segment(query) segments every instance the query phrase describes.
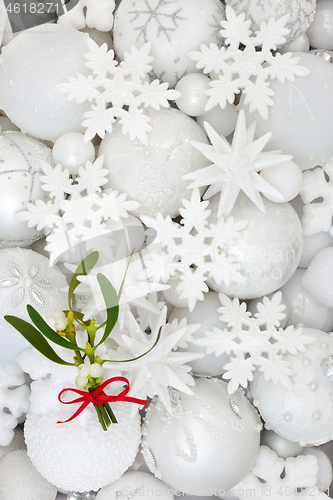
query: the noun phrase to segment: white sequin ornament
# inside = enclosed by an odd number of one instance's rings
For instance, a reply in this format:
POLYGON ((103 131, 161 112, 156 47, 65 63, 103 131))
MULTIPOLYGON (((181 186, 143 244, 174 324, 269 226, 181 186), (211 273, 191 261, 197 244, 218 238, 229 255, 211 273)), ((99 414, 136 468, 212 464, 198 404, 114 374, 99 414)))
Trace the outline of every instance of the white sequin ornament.
POLYGON ((41 160, 50 161, 51 155, 51 150, 41 142, 31 137, 22 134, 18 132, 4 132, 0 134, 0 211, 1 215, 0 230, 0 248, 17 246, 24 247, 31 244, 43 236, 44 231, 39 231, 34 228, 29 227, 25 221, 21 221, 16 218, 16 214, 25 208, 28 202, 33 202, 37 199, 47 199, 48 197, 41 187, 40 177, 42 173, 40 166, 41 160))
POLYGON ((201 128, 194 120, 178 110, 171 108, 147 112, 151 120, 152 131, 147 133, 148 141, 147 146, 138 141, 131 141, 129 137, 123 135, 121 125, 116 124, 111 134, 107 134, 100 144, 99 155, 105 155, 104 168, 109 168, 109 173, 107 177, 109 182, 102 187, 116 189, 121 193, 126 192, 131 199, 140 203, 139 209, 132 211, 136 215, 148 215, 153 216, 160 212, 164 215, 177 216, 183 199, 190 199, 191 192, 188 188, 190 182, 182 179, 185 174, 208 165, 209 161, 189 143, 192 139, 208 143, 207 137, 201 128))
POLYGON ((293 442, 297 442, 302 446, 309 444, 318 446, 333 439, 333 430, 332 426, 333 410, 333 368, 330 362, 330 357, 333 353, 333 338, 324 332, 304 327, 303 333, 317 339, 314 343, 307 345, 305 351, 296 355, 287 354, 282 355, 282 360, 289 362, 294 373, 293 378, 293 389, 288 389, 279 384, 275 386, 270 382, 265 380, 262 372, 256 371, 250 387, 254 397, 254 402, 267 426, 283 437, 293 442))
POLYGON ((194 0, 135 0, 123 0, 115 13, 114 28, 114 45, 117 56, 123 60, 125 51, 129 51, 131 46, 141 47, 144 43, 150 41, 152 45, 151 54, 154 58, 152 65, 156 77, 174 86, 182 76, 196 71, 195 64, 187 55, 189 51, 199 49, 201 43, 207 44, 211 42, 221 44, 221 38, 219 34, 221 20, 225 20, 224 7, 220 0, 194 0))
POLYGON ((84 55, 87 51, 87 35, 76 30, 55 24, 46 24, 32 29, 23 31, 17 36, 3 49, 0 62, 1 107, 16 126, 35 137, 42 139, 54 140, 64 133, 72 131, 82 131, 83 114, 91 108, 87 103, 78 104, 74 101, 67 101, 67 95, 56 90, 56 85, 66 81, 69 76, 74 76, 79 72, 87 76, 88 70, 85 65, 84 55))
POLYGON ((261 424, 257 413, 254 408, 239 390, 230 397, 227 392, 227 384, 217 379, 198 378, 193 389, 194 396, 185 395, 172 390, 171 395, 173 402, 173 414, 168 414, 160 401, 154 401, 148 408, 143 431, 144 436, 143 453, 152 472, 173 488, 190 495, 203 496, 215 495, 217 491, 229 489, 239 482, 251 469, 258 455, 261 424))

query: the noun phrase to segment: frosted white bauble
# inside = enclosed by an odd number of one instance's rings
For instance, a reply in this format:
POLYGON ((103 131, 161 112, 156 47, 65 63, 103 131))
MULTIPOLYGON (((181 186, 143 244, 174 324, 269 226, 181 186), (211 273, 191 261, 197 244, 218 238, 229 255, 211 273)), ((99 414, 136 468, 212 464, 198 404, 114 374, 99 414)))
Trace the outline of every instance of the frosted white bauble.
POLYGON ((198 72, 195 62, 190 59, 187 54, 192 50, 199 50, 201 44, 215 43, 220 45, 221 39, 219 34, 220 22, 225 19, 223 3, 218 0, 191 0, 177 0, 170 2, 151 0, 127 0, 123 0, 116 11, 113 31, 115 52, 120 59, 124 59, 124 52, 129 52, 132 45, 139 48, 146 42, 151 42, 151 49, 150 53, 154 58, 151 64, 156 77, 163 81, 169 82, 170 86, 174 86, 181 77, 189 73, 198 72))
POLYGON ((67 81, 68 77, 81 73, 88 75, 90 70, 86 69, 84 55, 87 51, 87 35, 76 30, 55 24, 45 24, 38 27, 23 31, 4 48, 0 60, 1 107, 15 125, 29 134, 40 139, 54 140, 64 133, 72 131, 83 131, 81 124, 83 120, 83 114, 90 109, 90 103, 79 104, 67 99, 67 94, 56 90, 56 85, 67 81))
POLYGON ((208 122, 218 134, 227 137, 234 132, 237 120, 238 114, 235 105, 228 102, 223 110, 220 106, 216 106, 211 110, 196 118, 197 123, 204 129, 204 123, 208 122))
POLYGON ((271 381, 266 381, 263 373, 256 370, 254 374, 254 380, 251 384, 251 388, 254 398, 254 402, 267 426, 283 437, 291 441, 297 442, 303 447, 309 444, 318 446, 333 439, 332 419, 333 415, 333 380, 324 374, 324 370, 321 365, 333 352, 333 338, 324 332, 308 328, 304 328, 302 333, 315 338, 315 342, 306 346, 305 351, 294 356, 290 354, 282 354, 282 360, 289 362, 294 374, 292 378, 293 386, 291 390, 279 384, 275 386, 271 381))
POLYGON ((173 500, 173 496, 167 485, 162 482, 149 473, 138 471, 128 471, 119 479, 101 489, 98 493, 95 500, 130 500, 130 498, 137 497, 137 499, 148 500, 161 500, 161 496, 165 500, 173 500))
POLYGON ((186 494, 207 496, 216 494, 215 490, 226 490, 237 484, 251 469, 256 459, 259 449, 261 423, 253 406, 240 391, 228 396, 226 383, 214 378, 212 379, 197 379, 193 389, 194 397, 172 391, 173 407, 173 415, 168 414, 161 402, 155 400, 148 408, 145 425, 144 440, 151 451, 162 480, 173 488, 186 494))
POLYGON ((91 141, 85 141, 84 135, 78 132, 69 132, 59 137, 55 142, 52 151, 53 160, 56 166, 59 163, 65 168, 69 169, 70 174, 74 175, 78 174, 78 169, 86 164, 87 161, 93 162, 95 158, 95 149, 91 141))
POLYGON ((267 198, 274 202, 287 202, 295 198, 300 193, 303 183, 303 177, 302 172, 298 166, 292 161, 288 161, 275 166, 264 169, 260 172, 260 176, 278 191, 282 195, 283 199, 278 199, 273 196, 269 197, 266 195, 267 198))
POLYGON ((63 274, 49 266, 49 259, 31 250, 17 248, 0 250, 0 341, 1 345, 0 354, 0 363, 15 363, 17 355, 30 344, 10 325, 2 318, 7 314, 16 316, 31 322, 26 309, 26 304, 31 304, 47 322, 55 310, 67 308, 67 293, 61 290, 66 289, 67 282, 63 274))
POLYGON ((310 47, 309 39, 305 32, 297 38, 298 39, 293 40, 279 48, 279 52, 283 54, 289 52, 308 52, 310 47))
POLYGON ((19 131, 18 127, 17 127, 10 121, 8 117, 2 116, 0 116, 0 131, 2 132, 15 131, 19 131))
POLYGON ((298 268, 288 281, 280 290, 286 303, 286 310, 284 311, 287 316, 287 325, 296 325, 301 324, 309 328, 314 328, 326 332, 331 332, 333 328, 333 309, 326 306, 321 302, 301 284, 305 271, 307 270, 298 268))
POLYGON ((299 52, 292 55, 300 58, 298 64, 309 69, 311 74, 301 77, 296 76, 294 83, 281 83, 276 79, 270 82, 270 87, 275 94, 273 98, 274 106, 269 108, 269 114, 267 122, 256 112, 247 115, 248 120, 257 120, 256 133, 260 136, 267 132, 272 132, 272 140, 268 145, 270 150, 282 149, 284 153, 293 155, 293 160, 302 171, 322 164, 333 155, 333 130, 330 124, 330 118, 333 114, 333 66, 322 58, 309 53, 299 52))
MULTIPOLYGON (((221 303, 216 292, 211 291, 204 294, 204 300, 196 303, 195 309, 191 312, 186 308, 179 308, 175 307, 171 313, 168 321, 170 322, 175 319, 179 321, 186 317, 188 324, 201 324, 200 328, 192 334, 194 340, 204 337, 205 331, 209 330, 211 331, 213 327, 226 328, 227 325, 219 320, 220 313, 217 312, 217 308, 221 307, 221 303)), ((177 350, 181 352, 187 351, 203 353, 206 355, 200 359, 188 362, 194 373, 203 374, 211 376, 217 376, 224 373, 223 366, 230 361, 230 356, 224 353, 223 355, 217 357, 214 353, 206 354, 206 347, 197 345, 190 343, 187 348, 178 348, 177 350)))
POLYGON ((321 232, 308 236, 304 236, 303 243, 303 249, 299 265, 299 267, 308 268, 311 262, 318 252, 327 247, 333 246, 333 237, 327 232, 321 232))
POLYGON ((306 32, 310 42, 310 44, 313 48, 324 49, 333 49, 333 6, 331 0, 317 0, 317 4, 315 14, 312 22, 306 32))
POLYGON ((183 199, 190 199, 191 192, 188 188, 190 181, 182 180, 185 174, 208 165, 209 161, 189 143, 193 140, 208 143, 208 139, 202 129, 194 120, 178 110, 170 108, 147 112, 151 119, 152 131, 147 134, 148 140, 147 147, 138 141, 131 141, 127 135, 123 135, 121 125, 116 124, 111 134, 106 134, 99 148, 99 153, 105 156, 104 167, 109 169, 108 182, 103 189, 112 188, 127 193, 130 198, 141 203, 139 210, 132 212, 136 215, 146 215, 155 216, 159 211, 164 215, 177 216, 183 199))
POLYGON ((333 308, 333 247, 328 247, 321 250, 314 258, 305 272, 302 278, 302 285, 308 290, 321 302, 328 307, 333 308))
POLYGON ((318 448, 314 447, 308 447, 304 448, 301 454, 304 455, 314 455, 317 459, 318 465, 318 469, 317 486, 321 488, 321 491, 326 492, 330 486, 332 482, 332 476, 333 478, 332 470, 332 466, 331 462, 328 457, 323 451, 318 448))
POLYGON ((175 101, 179 109, 186 114, 190 116, 199 116, 205 114, 205 107, 209 99, 205 92, 209 89, 210 78, 200 73, 192 73, 184 76, 179 80, 175 88, 181 95, 175 101))
POLYGON ((46 414, 39 414, 28 412, 24 428, 24 432, 28 454, 34 466, 47 481, 64 490, 81 492, 99 489, 120 478, 134 460, 141 440, 140 417, 138 412, 132 415, 131 403, 121 402, 112 403, 112 408, 119 423, 110 425, 107 431, 103 431, 94 408, 91 404, 75 419, 67 423, 57 424, 57 420, 64 421, 72 415, 73 411, 78 405, 69 405, 64 410, 52 411, 46 414))
POLYGON ((261 445, 265 445, 277 453, 281 458, 285 459, 289 457, 295 457, 301 453, 302 453, 303 449, 299 444, 288 440, 279 435, 273 431, 262 430, 261 439, 261 445))
POLYGON ((245 13, 247 19, 251 19, 252 23, 251 29, 254 33, 258 29, 261 21, 265 19, 266 23, 271 17, 279 18, 286 14, 290 16, 285 27, 290 30, 290 34, 286 35, 287 40, 295 39, 305 32, 313 19, 316 6, 316 0, 234 0, 226 0, 226 5, 230 5, 235 9, 237 14, 245 13))
POLYGON ((42 190, 40 178, 42 171, 40 167, 41 160, 51 161, 51 150, 41 142, 33 138, 20 133, 11 131, 0 133, 0 211, 1 215, 0 230, 0 248, 21 246, 23 247, 29 245, 43 236, 44 232, 28 227, 27 221, 21 221, 16 218, 16 214, 24 210, 28 202, 33 202, 37 199, 47 200, 48 196, 46 192, 42 190))
MULTIPOLYGON (((238 197, 231 214, 236 221, 249 220, 248 226, 242 231, 242 238, 233 245, 229 245, 227 254, 235 256, 241 267, 240 272, 245 276, 245 283, 230 282, 228 286, 222 283, 218 285, 213 279, 206 281, 213 290, 225 293, 229 296, 248 299, 261 297, 277 290, 287 282, 296 270, 301 255, 303 235, 300 221, 295 211, 289 203, 276 204, 264 198, 266 214, 262 213, 247 196, 241 193, 238 197)), ((209 207, 212 211, 208 222, 215 222, 220 195, 218 194, 211 199, 209 207)))

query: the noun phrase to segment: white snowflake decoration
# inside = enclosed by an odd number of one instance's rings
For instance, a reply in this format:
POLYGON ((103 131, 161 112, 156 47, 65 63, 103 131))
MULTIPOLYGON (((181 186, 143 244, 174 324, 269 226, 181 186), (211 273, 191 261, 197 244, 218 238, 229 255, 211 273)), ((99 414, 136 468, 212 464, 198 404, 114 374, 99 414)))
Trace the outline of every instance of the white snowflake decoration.
POLYGON ((57 86, 58 90, 68 93, 68 99, 81 103, 88 101, 92 103, 91 110, 85 113, 82 126, 86 128, 85 136, 86 140, 92 140, 96 134, 103 138, 106 132, 111 133, 115 122, 119 122, 122 126, 122 133, 129 134, 130 140, 139 139, 143 144, 148 145, 147 133, 152 129, 150 123, 151 119, 143 110, 149 107, 157 111, 162 107, 169 107, 168 99, 175 99, 180 96, 179 92, 172 90, 168 90, 168 83, 160 83, 157 79, 149 83, 148 73, 153 69, 150 63, 153 59, 149 54, 151 46, 149 41, 139 49, 133 46, 130 53, 125 52, 124 60, 118 64, 113 50, 107 51, 107 45, 103 44, 100 48, 90 37, 87 41, 89 51, 84 57, 88 60, 85 64, 93 73, 87 77, 79 73, 76 77, 70 76, 67 83, 62 83, 57 86))
POLYGON ((272 450, 265 446, 260 446, 259 453, 257 459, 250 473, 239 483, 233 487, 231 491, 235 493, 242 500, 246 500, 250 497, 254 500, 259 500, 268 497, 272 500, 281 500, 281 498, 287 498, 291 500, 300 500, 303 498, 312 498, 315 500, 324 500, 329 498, 326 494, 322 492, 322 488, 317 486, 318 468, 317 458, 313 455, 290 457, 285 460, 281 458, 272 450))
POLYGON ((206 167, 194 171, 184 176, 185 180, 193 180, 189 188, 200 187, 210 185, 204 196, 205 199, 213 196, 217 193, 221 192, 218 210, 218 217, 230 215, 240 191, 244 192, 263 213, 265 213, 265 206, 260 194, 261 193, 270 197, 274 197, 283 201, 283 196, 259 174, 260 170, 278 165, 293 158, 289 155, 282 155, 280 151, 274 151, 262 152, 272 135, 268 133, 254 141, 256 122, 254 122, 246 129, 245 112, 241 110, 238 117, 231 146, 225 137, 221 136, 206 122, 205 128, 212 145, 208 145, 197 141, 189 142, 213 163, 206 167))
POLYGON ((149 227, 155 229, 157 233, 157 238, 163 251, 159 254, 157 253, 147 264, 148 275, 156 281, 167 282, 170 277, 179 276, 181 282, 176 286, 176 291, 181 299, 187 299, 189 310, 193 310, 197 301, 204 299, 204 292, 208 291, 206 280, 212 277, 218 284, 223 281, 227 286, 231 280, 244 283, 245 279, 240 271, 241 267, 234 256, 228 255, 228 246, 233 244, 242 237, 242 230, 249 224, 246 220, 235 222, 232 216, 226 219, 219 218, 216 224, 206 222, 211 212, 208 208, 209 202, 200 200, 200 193, 198 189, 194 189, 190 200, 183 200, 183 207, 179 210, 182 217, 180 224, 174 222, 168 215, 165 219, 160 213, 154 218, 146 216, 141 217, 142 221, 149 227))
POLYGON ((46 162, 41 162, 41 167, 44 175, 40 177, 43 190, 49 193, 50 200, 46 202, 40 199, 26 205, 27 210, 18 213, 17 218, 28 222, 29 227, 36 226, 38 230, 45 228, 53 231, 46 238, 48 244, 45 249, 50 252, 50 266, 65 250, 73 248, 81 242, 86 242, 86 250, 99 250, 104 254, 109 252, 112 257, 112 248, 113 242, 110 238, 111 232, 105 225, 108 220, 116 222, 128 217, 128 211, 139 208, 139 203, 127 199, 127 195, 111 189, 103 193, 101 188, 107 181, 106 177, 107 169, 103 169, 104 157, 100 156, 94 163, 87 162, 85 167, 80 167, 77 175, 74 179, 70 176, 69 169, 64 169, 59 163, 55 168, 46 162))
POLYGON ((317 167, 312 170, 303 171, 303 185, 300 193, 303 203, 304 201, 302 222, 304 235, 309 236, 321 232, 329 232, 333 237, 333 225, 332 221, 333 213, 333 156, 321 167, 317 167))
POLYGON ((288 20, 288 14, 278 19, 271 18, 268 22, 262 21, 259 29, 254 36, 251 30, 251 20, 245 20, 245 12, 237 16, 232 7, 226 6, 226 21, 220 21, 223 29, 219 32, 224 39, 226 47, 219 47, 212 42, 209 47, 203 44, 200 47, 200 51, 191 51, 188 55, 196 64, 197 68, 203 69, 204 73, 216 72, 217 78, 210 82, 210 88, 206 92, 209 99, 206 105, 206 111, 210 110, 219 104, 223 110, 228 102, 233 103, 236 95, 241 92, 245 97, 244 105, 249 104, 249 111, 253 112, 257 110, 264 119, 268 119, 268 108, 274 104, 273 98, 274 92, 270 87, 270 80, 277 79, 280 83, 295 82, 295 76, 305 76, 309 74, 307 68, 297 65, 300 57, 294 57, 290 52, 283 54, 278 53, 273 54, 277 47, 287 42, 286 36, 291 32, 285 26, 288 20))
POLYGON ((58 24, 62 24, 76 29, 81 30, 86 27, 98 29, 98 31, 107 32, 111 30, 113 26, 113 21, 114 19, 113 12, 115 8, 115 2, 112 0, 79 0, 76 6, 63 15, 58 20, 58 24))
POLYGON ((233 394, 240 385, 246 389, 248 382, 253 380, 253 373, 256 368, 263 372, 266 380, 271 379, 274 385, 280 384, 291 390, 293 386, 292 381, 293 372, 290 367, 290 363, 282 359, 282 354, 287 353, 295 355, 299 352, 304 352, 307 345, 313 342, 314 338, 303 334, 302 328, 295 329, 294 326, 289 326, 285 329, 279 328, 281 320, 286 316, 283 312, 285 306, 281 304, 282 298, 282 292, 276 292, 271 300, 264 296, 262 303, 257 303, 257 313, 253 316, 247 310, 246 302, 240 303, 238 298, 231 299, 222 293, 218 296, 223 307, 216 309, 221 314, 218 318, 228 326, 223 330, 213 326, 212 331, 206 331, 204 338, 194 341, 195 344, 207 347, 207 354, 215 352, 217 357, 225 353, 233 355, 228 363, 223 367, 226 371, 222 378, 229 379, 228 392, 233 394))
POLYGON ((23 371, 15 364, 1 364, 0 369, 0 446, 8 446, 11 442, 14 436, 14 432, 13 430, 17 425, 18 419, 23 413, 27 413, 29 406, 29 401, 30 391, 28 387, 25 383, 25 377, 23 371))

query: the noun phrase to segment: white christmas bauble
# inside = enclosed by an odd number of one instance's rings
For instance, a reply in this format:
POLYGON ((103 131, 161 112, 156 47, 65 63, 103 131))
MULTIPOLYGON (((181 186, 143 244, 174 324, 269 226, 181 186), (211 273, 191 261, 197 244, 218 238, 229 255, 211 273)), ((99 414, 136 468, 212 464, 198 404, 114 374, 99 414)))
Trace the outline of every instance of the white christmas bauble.
POLYGON ((38 231, 34 228, 28 227, 27 221, 21 221, 16 218, 16 214, 25 209, 27 202, 33 202, 37 199, 47 200, 48 196, 42 189, 40 179, 42 172, 40 165, 41 160, 47 161, 51 161, 51 150, 41 142, 33 138, 14 131, 0 133, 0 211, 1 215, 0 230, 0 248, 22 246, 28 246, 43 236, 44 231, 38 231))
POLYGON ((174 86, 181 77, 189 73, 198 72, 195 64, 187 55, 190 50, 199 50, 200 45, 212 43, 221 44, 221 38, 219 34, 220 22, 225 19, 223 3, 219 0, 190 0, 159 1, 155 0, 122 0, 116 12, 113 31, 115 52, 120 59, 124 59, 124 54, 133 45, 139 48, 145 43, 149 41, 152 45, 150 54, 154 57, 152 64, 155 77, 174 86))
POLYGON ((303 243, 303 249, 299 265, 299 267, 308 268, 311 262, 317 254, 323 249, 328 247, 333 246, 333 237, 328 233, 324 232, 320 232, 309 236, 304 236, 303 243))
POLYGON ((220 106, 216 106, 211 110, 196 118, 197 123, 204 129, 204 123, 208 122, 218 134, 222 136, 227 137, 234 132, 237 120, 238 114, 235 105, 228 102, 223 110, 220 106))
MULTIPOLYGON (((204 300, 196 303, 195 309, 191 312, 186 308, 179 308, 175 307, 171 313, 168 321, 170 322, 175 319, 179 321, 186 317, 188 324, 201 324, 200 328, 192 334, 194 340, 204 337, 205 331, 211 330, 215 325, 222 329, 228 326, 219 320, 219 314, 216 309, 221 307, 221 303, 216 292, 211 291, 204 294, 204 300)), ((181 352, 187 351, 205 353, 205 357, 187 363, 191 366, 194 373, 203 374, 211 376, 217 376, 224 373, 223 366, 230 361, 230 356, 226 354, 218 357, 214 353, 206 354, 206 347, 197 345, 190 343, 187 348, 178 348, 177 350, 181 352)))
MULTIPOLYGON (((206 281, 213 290, 225 293, 229 296, 245 299, 257 298, 275 291, 285 284, 296 270, 301 254, 303 237, 301 224, 295 211, 289 203, 276 204, 264 198, 266 214, 262 213, 247 196, 241 193, 238 197, 231 214, 235 221, 248 220, 248 226, 242 231, 242 238, 233 245, 229 245, 227 254, 235 256, 241 267, 241 272, 246 280, 243 284, 233 281, 227 286, 223 282, 219 285, 212 279, 206 281)), ((220 195, 218 194, 211 199, 210 206, 212 213, 209 218, 209 222, 215 222, 220 195)))
POLYGON ((57 90, 56 85, 67 81, 69 76, 76 76, 77 73, 88 74, 83 55, 87 52, 87 35, 76 30, 55 24, 45 24, 38 27, 23 31, 4 48, 0 60, 0 69, 1 107, 16 126, 35 137, 42 139, 54 140, 64 133, 72 131, 83 131, 81 124, 83 120, 83 114, 90 109, 90 103, 78 104, 74 101, 68 101, 67 94, 57 90))
POLYGON ((261 423, 254 408, 240 391, 235 392, 232 396, 228 395, 226 383, 216 379, 198 378, 193 389, 194 397, 172 391, 173 413, 168 414, 161 402, 155 399, 149 406, 145 420, 143 453, 148 457, 148 464, 169 486, 186 494, 208 496, 233 487, 250 471, 256 459, 259 449, 261 423), (146 447, 151 450, 151 455, 146 447))
POLYGON ((309 39, 310 44, 313 48, 322 49, 333 49, 333 6, 331 0, 317 0, 316 11, 313 20, 308 29, 306 33, 309 39))
POLYGON ((260 176, 280 193, 283 197, 282 201, 278 198, 270 197, 269 199, 275 202, 287 202, 295 198, 300 193, 303 183, 303 177, 300 168, 292 161, 287 161, 277 165, 264 169, 260 172, 260 176))
POLYGON ((295 457, 301 453, 302 453, 303 449, 299 444, 288 440, 279 435, 271 430, 269 431, 264 429, 261 435, 261 445, 265 445, 277 453, 280 457, 285 459, 289 457, 295 457))
POLYGON ((296 39, 305 32, 313 19, 316 6, 316 0, 234 0, 226 0, 226 5, 229 5, 235 9, 237 14, 245 13, 247 19, 251 19, 252 23, 251 29, 255 32, 259 27, 262 20, 268 21, 272 17, 278 19, 284 15, 289 13, 289 18, 286 27, 290 30, 290 34, 285 36, 289 40, 296 39))
POLYGON ((321 491, 326 492, 329 488, 332 482, 333 475, 332 472, 332 466, 331 462, 328 457, 323 451, 318 448, 314 447, 307 447, 303 449, 301 454, 306 456, 307 455, 313 455, 317 458, 318 464, 318 471, 317 486, 321 488, 321 491))
POLYGON ((162 294, 164 298, 170 305, 175 307, 178 308, 188 308, 188 302, 187 298, 181 299, 179 296, 179 294, 176 289, 177 287, 181 282, 181 281, 178 274, 176 272, 176 276, 170 277, 168 281, 166 283, 169 287, 169 288, 162 291, 162 294))
POLYGON ((181 94, 179 98, 176 99, 176 103, 179 109, 184 113, 190 116, 199 116, 205 114, 205 107, 209 98, 206 94, 206 92, 209 88, 210 78, 200 73, 192 73, 184 76, 179 80, 175 88, 181 94))
POLYGON ((186 181, 182 178, 185 174, 208 165, 209 161, 189 143, 193 140, 208 143, 208 139, 202 129, 194 120, 178 110, 171 108, 148 112, 151 119, 152 131, 147 134, 149 143, 147 147, 138 141, 131 141, 128 135, 123 135, 121 125, 116 124, 111 134, 106 134, 99 148, 99 153, 105 156, 105 168, 109 168, 108 181, 103 188, 111 188, 116 189, 121 193, 126 192, 130 198, 141 204, 135 215, 146 215, 155 216, 159 211, 164 215, 177 216, 182 199, 189 199, 192 191, 187 188, 191 181, 186 181))
POLYGON ((293 40, 279 48, 279 52, 283 54, 289 52, 308 52, 310 47, 309 39, 306 33, 301 34, 297 39, 293 40))
POLYGON ((157 479, 149 473, 138 471, 128 471, 118 480, 106 486, 99 491, 96 497, 96 500, 129 500, 133 498, 144 500, 160 500, 160 496, 165 500, 173 500, 173 495, 168 489, 167 485, 157 479))
POLYGON ((84 135, 78 132, 69 132, 59 137, 55 142, 52 151, 53 160, 56 166, 59 163, 65 168, 69 169, 70 174, 74 175, 78 174, 78 169, 86 164, 87 161, 93 162, 95 158, 95 149, 91 141, 85 141, 84 135))
POLYGON ((0 338, 1 342, 0 357, 0 363, 15 363, 17 355, 30 344, 4 319, 4 315, 13 315, 31 322, 26 309, 26 304, 31 304, 47 322, 51 316, 54 310, 62 309, 67 307, 67 293, 62 290, 67 288, 67 282, 64 275, 49 266, 49 262, 47 258, 31 250, 18 248, 0 250, 0 338))
POLYGON ((326 362, 333 351, 333 338, 324 332, 304 327, 304 334, 315 338, 315 342, 306 346, 305 352, 295 355, 287 354, 282 355, 282 360, 289 362, 294 374, 292 378, 293 389, 289 389, 279 384, 275 386, 271 381, 266 381, 262 372, 256 371, 254 375, 254 380, 251 384, 251 388, 254 398, 254 402, 267 426, 283 437, 293 442, 297 442, 303 447, 309 444, 318 446, 333 439, 333 429, 332 425, 333 411, 333 381, 325 373, 325 367, 321 365, 326 362))
POLYGON ((258 120, 256 132, 260 136, 268 132, 272 132, 272 139, 268 146, 270 150, 282 149, 284 153, 293 155, 293 160, 301 170, 309 169, 322 164, 333 155, 333 130, 330 124, 330 117, 333 113, 333 65, 322 58, 309 53, 297 52, 292 55, 300 59, 298 64, 309 69, 310 73, 306 76, 296 77, 294 83, 286 82, 282 84, 276 79, 270 82, 270 87, 276 95, 273 96, 274 106, 269 107, 269 114, 267 122, 256 112, 248 114, 245 107, 248 119, 258 120))
POLYGON ((302 278, 302 285, 308 290, 321 302, 328 307, 333 308, 333 247, 330 246, 321 250, 314 258, 305 272, 302 278))

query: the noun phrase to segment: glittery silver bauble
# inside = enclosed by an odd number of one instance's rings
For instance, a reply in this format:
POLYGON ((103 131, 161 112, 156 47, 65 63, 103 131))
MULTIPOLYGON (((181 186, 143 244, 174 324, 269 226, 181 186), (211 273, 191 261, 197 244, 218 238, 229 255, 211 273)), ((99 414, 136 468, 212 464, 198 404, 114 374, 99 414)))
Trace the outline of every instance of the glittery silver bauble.
POLYGON ((288 41, 296 39, 305 32, 313 19, 316 6, 316 0, 226 0, 226 4, 234 8, 237 14, 245 13, 247 19, 251 19, 252 23, 251 29, 254 31, 258 30, 262 20, 268 21, 272 17, 279 18, 286 14, 290 15, 286 28, 290 29, 290 34, 286 36, 288 41))

